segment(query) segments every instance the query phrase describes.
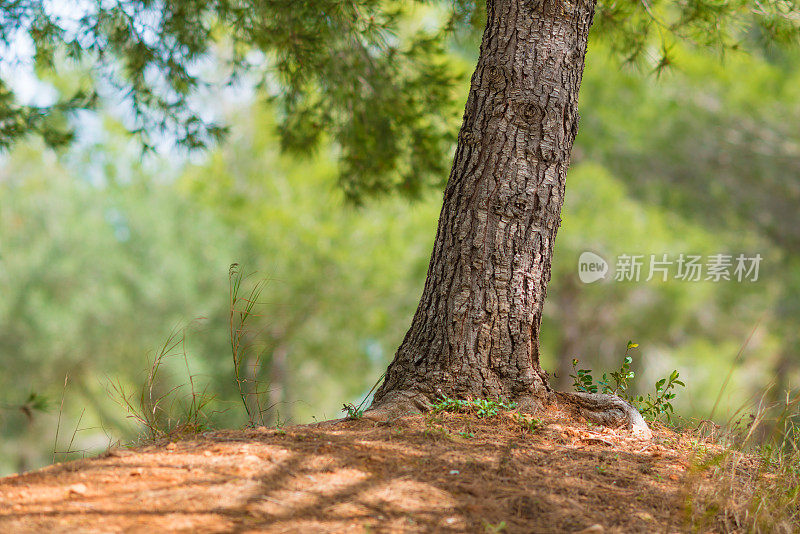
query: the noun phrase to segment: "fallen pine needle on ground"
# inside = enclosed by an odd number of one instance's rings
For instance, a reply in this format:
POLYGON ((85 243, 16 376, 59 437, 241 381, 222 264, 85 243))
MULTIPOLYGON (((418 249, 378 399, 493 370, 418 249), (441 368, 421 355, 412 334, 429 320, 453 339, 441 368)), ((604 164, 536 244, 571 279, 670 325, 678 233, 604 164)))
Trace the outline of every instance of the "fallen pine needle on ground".
MULTIPOLYGON (((551 410, 535 418, 507 411, 484 419, 468 413, 441 413, 404 417, 384 424, 364 419, 275 429, 207 432, 181 440, 155 442, 135 448, 114 448, 100 457, 58 464, 32 472, 0 479, 0 532, 275 532, 298 533, 335 532, 549 532, 668 533, 693 531, 689 523, 696 514, 690 487, 709 483, 712 471, 695 468, 714 446, 699 442, 692 434, 674 432, 656 423, 652 440, 642 441, 624 431, 601 428, 551 410)), ((714 524, 705 531, 719 531, 714 524)))

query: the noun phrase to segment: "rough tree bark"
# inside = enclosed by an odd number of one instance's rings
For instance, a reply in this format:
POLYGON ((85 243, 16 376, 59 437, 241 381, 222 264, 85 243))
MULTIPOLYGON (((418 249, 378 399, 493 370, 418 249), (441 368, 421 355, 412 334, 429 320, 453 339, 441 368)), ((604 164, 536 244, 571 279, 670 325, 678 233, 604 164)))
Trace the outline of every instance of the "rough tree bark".
POLYGON ((590 26, 594 15, 595 0, 487 0, 487 23, 470 89, 422 298, 409 330, 374 397, 372 412, 383 415, 426 410, 437 397, 490 397, 516 401, 523 408, 535 410, 554 395, 539 362, 539 331, 557 229, 564 197, 566 174, 578 125, 578 99, 590 26))

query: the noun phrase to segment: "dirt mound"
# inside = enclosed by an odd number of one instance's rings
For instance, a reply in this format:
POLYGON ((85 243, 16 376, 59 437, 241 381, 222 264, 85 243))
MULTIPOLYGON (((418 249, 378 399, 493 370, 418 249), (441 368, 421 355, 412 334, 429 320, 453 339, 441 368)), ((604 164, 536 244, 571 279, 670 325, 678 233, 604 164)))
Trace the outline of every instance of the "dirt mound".
POLYGON ((615 431, 568 419, 562 413, 550 412, 532 422, 511 411, 487 418, 447 413, 398 419, 388 425, 360 419, 329 425, 213 432, 174 442, 160 442, 133 449, 114 449, 100 457, 55 465, 38 471, 0 479, 0 532, 398 532, 684 532, 682 507, 684 479, 692 458, 689 439, 657 426, 653 440, 641 441, 623 431, 615 431))

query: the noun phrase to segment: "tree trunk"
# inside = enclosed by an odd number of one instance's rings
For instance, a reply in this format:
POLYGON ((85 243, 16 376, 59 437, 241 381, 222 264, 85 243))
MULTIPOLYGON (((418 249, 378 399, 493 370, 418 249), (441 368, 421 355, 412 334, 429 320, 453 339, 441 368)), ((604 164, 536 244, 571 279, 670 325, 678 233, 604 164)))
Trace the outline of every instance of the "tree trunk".
POLYGON ((550 398, 551 389, 539 363, 539 332, 554 243, 564 199, 566 173, 578 124, 578 96, 595 0, 487 0, 488 15, 479 58, 470 89, 451 174, 448 181, 424 291, 412 323, 374 399, 373 409, 392 412, 427 409, 438 396, 500 398, 533 408, 550 398))

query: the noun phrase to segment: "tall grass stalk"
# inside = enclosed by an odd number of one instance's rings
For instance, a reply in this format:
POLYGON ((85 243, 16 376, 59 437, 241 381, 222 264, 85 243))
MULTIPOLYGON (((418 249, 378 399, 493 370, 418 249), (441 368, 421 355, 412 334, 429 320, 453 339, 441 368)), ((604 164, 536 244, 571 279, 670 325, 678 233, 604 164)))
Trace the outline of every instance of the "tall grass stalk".
POLYGON ((711 531, 729 533, 747 532, 756 533, 800 533, 800 397, 798 393, 787 393, 783 401, 767 403, 768 389, 753 403, 750 412, 740 409, 726 426, 712 427, 712 436, 703 442, 710 445, 698 445, 695 461, 689 477, 690 487, 686 500, 687 517, 694 530, 700 532, 711 531))
POLYGON ((196 433, 206 428, 209 415, 207 411, 215 396, 207 394, 207 387, 199 391, 195 382, 196 375, 191 372, 185 347, 186 335, 186 327, 173 329, 168 338, 149 362, 144 383, 136 391, 129 393, 120 379, 109 381, 110 386, 109 391, 111 398, 125 410, 128 418, 135 420, 144 430, 146 438, 154 439, 175 434, 196 433), (161 388, 167 379, 162 377, 163 369, 169 360, 175 357, 181 357, 187 374, 186 382, 177 384, 162 392, 161 388), (178 393, 188 386, 188 392, 182 396, 178 393))
POLYGON ((252 339, 259 337, 261 331, 253 329, 255 320, 263 316, 256 313, 256 306, 269 279, 265 278, 257 280, 252 286, 246 296, 242 296, 243 286, 250 275, 245 275, 241 266, 235 263, 230 266, 229 273, 230 300, 229 305, 229 321, 230 343, 235 382, 238 394, 251 426, 262 423, 264 413, 272 409, 274 405, 265 406, 263 401, 269 393, 269 386, 258 381, 257 370, 260 366, 263 355, 270 347, 266 347, 258 353, 251 365, 252 376, 248 377, 245 368, 247 364, 247 354, 254 350, 252 339))

